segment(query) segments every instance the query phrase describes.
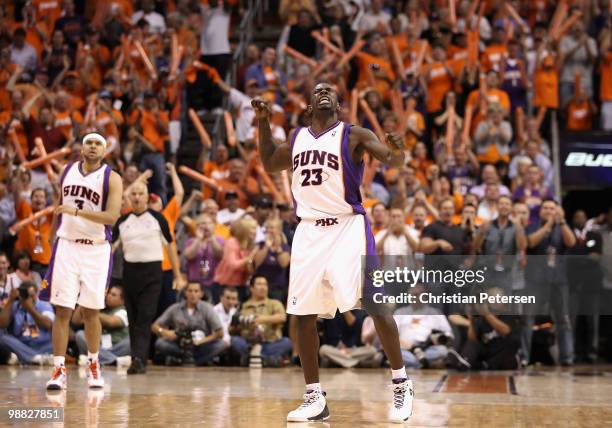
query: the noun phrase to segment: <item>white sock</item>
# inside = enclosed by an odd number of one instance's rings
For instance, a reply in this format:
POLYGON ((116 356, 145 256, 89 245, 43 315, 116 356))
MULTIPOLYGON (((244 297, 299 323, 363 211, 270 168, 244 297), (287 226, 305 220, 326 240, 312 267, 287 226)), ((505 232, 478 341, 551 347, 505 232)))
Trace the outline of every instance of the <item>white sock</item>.
POLYGON ((393 380, 406 379, 408 378, 405 368, 406 367, 402 367, 402 368, 394 370, 395 369, 390 370, 392 371, 392 378, 393 380))
POLYGON ((306 391, 316 391, 320 392, 322 391, 320 383, 313 383, 311 384, 307 384, 306 387, 306 391))
POLYGON ((63 356, 53 356, 53 360, 55 368, 56 367, 63 367, 65 364, 65 357, 63 356))
POLYGON ((98 360, 98 352, 94 353, 88 352, 88 360, 97 362, 98 360))

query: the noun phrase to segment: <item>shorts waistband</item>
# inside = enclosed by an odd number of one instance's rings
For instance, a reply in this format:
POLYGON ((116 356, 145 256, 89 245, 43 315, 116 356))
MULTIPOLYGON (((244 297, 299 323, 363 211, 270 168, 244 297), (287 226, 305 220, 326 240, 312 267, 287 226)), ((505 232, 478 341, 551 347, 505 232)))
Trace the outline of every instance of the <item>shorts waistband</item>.
POLYGON ((301 219, 301 221, 310 224, 317 226, 326 227, 330 226, 337 225, 342 221, 343 221, 361 214, 342 214, 340 215, 334 215, 324 216, 320 218, 306 219, 301 219))
POLYGON ((65 240, 69 242, 85 245, 100 245, 109 243, 111 242, 105 239, 100 240, 96 240, 88 238, 81 238, 71 239, 59 237, 59 239, 61 239, 65 240))

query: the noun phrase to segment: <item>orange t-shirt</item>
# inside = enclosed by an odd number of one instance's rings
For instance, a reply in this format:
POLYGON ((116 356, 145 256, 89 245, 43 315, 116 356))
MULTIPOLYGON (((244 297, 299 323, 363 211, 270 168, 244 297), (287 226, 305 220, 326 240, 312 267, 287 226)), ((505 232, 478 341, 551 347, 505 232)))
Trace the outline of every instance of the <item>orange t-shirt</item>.
POLYGON ((119 139, 118 126, 115 121, 118 121, 120 126, 124 121, 123 116, 121 112, 113 109, 110 114, 108 112, 102 111, 96 116, 95 122, 98 127, 102 128, 106 136, 112 136, 119 139), (110 116, 114 116, 114 119, 110 116))
POLYGON ((572 100, 569 103, 567 107, 567 129, 572 130, 592 130, 592 114, 588 99, 580 102, 572 100))
MULTIPOLYGON (((168 138, 168 134, 161 134, 156 126, 157 120, 154 113, 143 110, 135 110, 130 118, 130 123, 134 123, 140 114, 140 124, 142 128, 144 137, 161 153, 165 153, 165 142, 168 138)), ((164 111, 160 111, 160 117, 167 127, 169 120, 168 113, 164 111)))
MULTIPOLYGON (((203 174, 206 176, 215 180, 219 180, 226 179, 229 173, 228 164, 219 165, 215 162, 211 161, 205 161, 203 169, 203 174)), ((203 184, 202 187, 202 191, 205 199, 211 198, 212 194, 212 190, 210 187, 203 184)))
POLYGON ((387 80, 375 78, 372 72, 372 65, 378 66, 380 70, 384 71, 391 80, 395 80, 395 73, 390 62, 380 57, 374 56, 360 51, 357 56, 359 66, 358 81, 358 86, 362 88, 373 84, 381 96, 385 99, 389 99, 389 91, 391 88, 389 83, 387 80))
POLYGON ((68 110, 60 112, 58 111, 54 111, 55 117, 54 126, 58 127, 64 135, 68 141, 70 140, 73 129, 73 123, 82 124, 84 119, 82 115, 79 111, 73 111, 71 114, 68 110))
POLYGON ((534 94, 533 105, 537 107, 558 108, 559 106, 558 79, 558 74, 557 70, 553 68, 549 69, 540 68, 535 70, 534 77, 534 94))
POLYGON ((503 45, 489 45, 483 52, 481 56, 481 62, 483 66, 485 72, 495 68, 497 70, 500 63, 505 56, 507 56, 507 47, 503 45))
MULTIPOLYGON (((508 113, 510 110, 510 100, 508 94, 503 90, 492 88, 488 89, 486 93, 487 101, 493 103, 499 103, 508 113)), ((478 105, 480 98, 480 91, 477 89, 471 92, 468 97, 467 105, 471 105, 475 110, 480 106, 478 105)))
POLYGON ((428 84, 428 95, 426 103, 426 107, 428 114, 442 109, 444 97, 448 91, 452 89, 453 81, 450 75, 442 62, 433 62, 431 66, 430 78, 428 84))
POLYGON ((249 204, 249 195, 254 195, 259 193, 260 191, 259 185, 256 180, 251 177, 247 177, 244 184, 240 185, 229 181, 226 179, 218 180, 217 183, 219 187, 219 191, 217 193, 217 202, 222 209, 226 208, 225 197, 225 193, 229 191, 237 192, 240 208, 246 209, 249 204))
POLYGON ((600 97, 601 101, 612 101, 612 52, 608 51, 603 57, 600 67, 601 80, 600 81, 600 97))
POLYGON ((36 20, 39 22, 43 22, 45 21, 49 23, 49 27, 54 28, 56 20, 59 18, 62 12, 62 0, 33 0, 33 4, 36 9, 36 20))
MULTIPOLYGON (((180 216, 180 207, 177 202, 176 197, 173 196, 166 206, 162 211, 162 215, 167 221, 172 239, 175 240, 175 232, 176 224, 180 216)), ((162 247, 163 251, 162 270, 167 271, 172 270, 172 266, 170 262, 168 254, 165 246, 162 247)))
MULTIPOLYGON (((15 245, 15 250, 24 250, 28 252, 32 258, 32 260, 45 265, 49 264, 51 253, 51 248, 49 241, 51 233, 53 214, 49 214, 41 218, 38 222, 32 223, 24 227, 18 232, 18 236, 15 245), (37 254, 33 251, 37 244, 37 240, 42 248, 42 252, 37 254), (39 234, 39 239, 37 239, 37 231, 39 234)), ((17 218, 21 220, 32 215, 32 210, 30 205, 27 201, 22 201, 16 209, 17 218)))

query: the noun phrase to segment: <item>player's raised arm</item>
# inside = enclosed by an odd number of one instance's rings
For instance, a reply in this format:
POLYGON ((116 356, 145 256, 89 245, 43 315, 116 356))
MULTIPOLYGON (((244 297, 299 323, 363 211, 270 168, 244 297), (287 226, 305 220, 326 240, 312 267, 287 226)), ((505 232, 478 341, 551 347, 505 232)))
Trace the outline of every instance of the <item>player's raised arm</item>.
POLYGON ((371 130, 357 126, 353 126, 350 131, 350 138, 356 145, 351 144, 355 148, 356 156, 359 160, 365 151, 380 161, 388 165, 396 167, 404 165, 403 137, 396 133, 386 134, 386 144, 380 141, 376 135, 371 130))
POLYGON ((265 171, 270 173, 277 172, 291 168, 291 148, 286 142, 278 145, 273 141, 272 134, 269 121, 270 111, 266 102, 260 99, 254 99, 251 103, 255 111, 258 123, 259 139, 259 152, 265 171))
POLYGON ((96 223, 108 225, 114 225, 120 215, 123 191, 123 184, 120 176, 112 170, 109 179, 109 191, 106 209, 103 211, 96 211, 88 210, 66 205, 61 205, 56 208, 55 214, 65 214, 79 216, 96 223))

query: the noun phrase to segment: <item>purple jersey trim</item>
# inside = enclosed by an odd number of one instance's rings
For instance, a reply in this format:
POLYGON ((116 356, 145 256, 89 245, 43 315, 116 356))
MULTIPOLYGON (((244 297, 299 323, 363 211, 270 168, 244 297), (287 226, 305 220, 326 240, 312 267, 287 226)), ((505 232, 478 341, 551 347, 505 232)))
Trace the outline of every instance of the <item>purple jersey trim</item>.
MULTIPOLYGON (((290 142, 290 150, 291 166, 291 170, 293 170, 293 150, 296 138, 302 128, 303 127, 297 127, 294 131, 291 137, 290 142)), ((294 213, 295 217, 298 222, 301 220, 297 215, 297 203, 294 196, 292 190, 292 201, 294 209, 294 213)))
POLYGON ((294 145, 295 143, 296 138, 302 128, 303 127, 297 127, 294 131, 291 137, 289 145, 290 147, 290 153, 292 159, 294 145))
POLYGON ((341 151, 343 170, 343 179, 345 194, 345 201, 351 205, 354 213, 365 215, 365 210, 362 205, 362 201, 360 189, 360 185, 362 180, 364 169, 364 164, 362 160, 359 165, 356 165, 353 160, 350 152, 349 141, 349 136, 351 125, 345 122, 341 144, 341 151))
POLYGON ((41 290, 39 294, 39 298, 44 301, 49 301, 51 296, 52 282, 53 271, 55 259, 56 254, 59 240, 57 237, 53 245, 49 264, 46 271, 44 279, 45 286, 41 290))
MULTIPOLYGON (((109 184, 111 169, 107 164, 104 172, 103 185, 102 207, 102 211, 105 211, 107 205, 109 190, 109 184)), ((112 239, 112 231, 110 225, 104 225, 105 231, 105 239, 110 242, 112 239)))
POLYGON ((107 290, 110 285, 112 272, 113 266, 113 258, 112 245, 109 239, 110 252, 109 259, 109 265, 107 273, 106 288, 107 290))
MULTIPOLYGON (((69 169, 75 164, 71 162, 65 167, 60 179, 60 198, 59 205, 63 205, 63 183, 67 174, 69 170, 69 169)), ((62 220, 62 214, 57 215, 57 219, 56 232, 60 228, 62 220)))
POLYGON ((365 253, 362 257, 362 299, 364 299, 368 302, 373 300, 373 296, 377 289, 373 284, 373 272, 380 269, 380 260, 377 254, 375 241, 370 224, 366 215, 364 215, 364 221, 365 225, 364 229, 366 244, 365 253))
POLYGON ((337 126, 340 122, 339 120, 334 123, 334 124, 317 134, 316 134, 312 131, 311 127, 308 127, 308 130, 311 135, 316 139, 320 138, 322 136, 326 133, 330 131, 337 126))

